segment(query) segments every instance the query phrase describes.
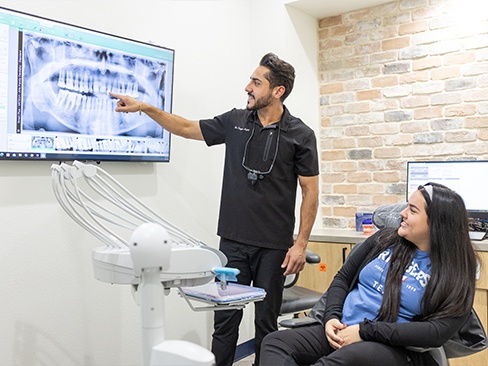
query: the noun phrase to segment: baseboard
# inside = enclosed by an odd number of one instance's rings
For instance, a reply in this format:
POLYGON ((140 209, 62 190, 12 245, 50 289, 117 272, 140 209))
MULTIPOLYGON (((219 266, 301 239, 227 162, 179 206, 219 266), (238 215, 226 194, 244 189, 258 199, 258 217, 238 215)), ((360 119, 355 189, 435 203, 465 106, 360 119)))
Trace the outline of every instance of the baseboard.
POLYGON ((236 350, 235 359, 234 357, 234 362, 238 361, 251 355, 254 353, 254 338, 241 344, 237 345, 236 350))

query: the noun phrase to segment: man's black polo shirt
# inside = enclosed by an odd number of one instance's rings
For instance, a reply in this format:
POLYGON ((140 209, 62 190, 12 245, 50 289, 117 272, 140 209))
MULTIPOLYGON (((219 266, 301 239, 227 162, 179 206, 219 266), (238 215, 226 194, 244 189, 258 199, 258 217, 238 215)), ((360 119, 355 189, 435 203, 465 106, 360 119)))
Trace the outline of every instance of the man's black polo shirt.
POLYGON ((201 130, 208 146, 225 143, 226 147, 224 171, 218 230, 217 234, 221 237, 256 246, 285 250, 293 245, 293 235, 295 220, 295 206, 298 175, 305 176, 314 176, 319 174, 319 167, 315 133, 299 119, 292 116, 286 108, 279 124, 263 127, 258 118, 256 111, 235 109, 214 118, 200 121, 201 130), (264 173, 271 171, 267 174, 257 174, 258 177, 254 185, 248 178, 249 170, 242 166, 264 173))

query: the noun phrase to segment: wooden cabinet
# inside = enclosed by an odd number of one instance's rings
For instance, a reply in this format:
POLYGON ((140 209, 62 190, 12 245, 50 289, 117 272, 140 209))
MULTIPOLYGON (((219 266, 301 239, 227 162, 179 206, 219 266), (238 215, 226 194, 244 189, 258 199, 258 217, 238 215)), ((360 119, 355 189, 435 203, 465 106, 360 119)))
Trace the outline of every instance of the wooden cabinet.
POLYGON ((307 264, 303 270, 300 273, 297 285, 312 289, 321 292, 325 292, 330 284, 334 276, 341 267, 351 248, 351 244, 344 244, 320 242, 309 242, 308 248, 320 256, 321 260, 319 264, 307 264))
MULTIPOLYGON (((318 254, 321 258, 320 264, 314 265, 306 265, 304 269, 300 274, 297 284, 309 288, 322 292, 326 291, 333 278, 342 265, 354 244, 344 244, 328 242, 309 242, 308 248, 318 254)), ((481 261, 481 268, 479 280, 477 281, 474 307, 486 331, 488 331, 488 252, 477 252, 481 261)), ((461 358, 449 359, 449 366, 488 366, 488 349, 476 354, 461 358)))

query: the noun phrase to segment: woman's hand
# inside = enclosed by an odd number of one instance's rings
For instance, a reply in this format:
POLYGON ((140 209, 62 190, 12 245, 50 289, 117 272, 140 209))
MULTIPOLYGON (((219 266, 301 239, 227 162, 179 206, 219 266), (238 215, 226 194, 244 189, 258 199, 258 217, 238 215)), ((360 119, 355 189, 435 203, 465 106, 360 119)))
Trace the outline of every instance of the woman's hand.
POLYGON ((346 326, 342 329, 337 332, 337 337, 340 337, 343 341, 342 346, 347 345, 358 342, 362 341, 362 340, 359 334, 359 325, 354 325, 350 326, 346 326))
POLYGON ((335 349, 337 349, 344 345, 344 339, 338 334, 347 327, 346 326, 346 325, 341 323, 338 319, 332 319, 328 321, 327 322, 325 326, 325 331, 327 339, 330 345, 335 349))

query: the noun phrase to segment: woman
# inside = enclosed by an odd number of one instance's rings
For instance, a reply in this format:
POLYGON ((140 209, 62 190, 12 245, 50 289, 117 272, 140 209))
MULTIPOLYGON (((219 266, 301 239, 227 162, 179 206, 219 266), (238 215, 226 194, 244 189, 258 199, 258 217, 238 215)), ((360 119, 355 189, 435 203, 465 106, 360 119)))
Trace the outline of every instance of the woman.
POLYGON ((400 214, 402 221, 399 228, 387 228, 379 231, 364 241, 349 257, 330 285, 327 295, 327 303, 322 324, 276 332, 268 335, 263 342, 260 365, 265 366, 294 365, 341 365, 348 366, 437 365, 429 353, 411 351, 405 347, 438 347, 443 345, 461 326, 468 316, 474 300, 477 259, 469 238, 467 214, 461 196, 441 184, 429 183, 421 187, 409 197, 408 205, 400 214))

